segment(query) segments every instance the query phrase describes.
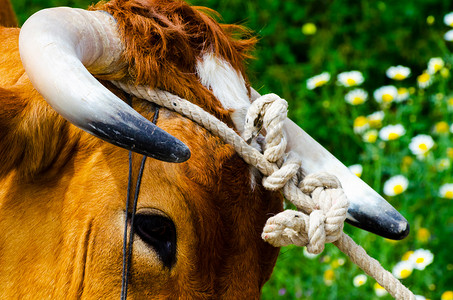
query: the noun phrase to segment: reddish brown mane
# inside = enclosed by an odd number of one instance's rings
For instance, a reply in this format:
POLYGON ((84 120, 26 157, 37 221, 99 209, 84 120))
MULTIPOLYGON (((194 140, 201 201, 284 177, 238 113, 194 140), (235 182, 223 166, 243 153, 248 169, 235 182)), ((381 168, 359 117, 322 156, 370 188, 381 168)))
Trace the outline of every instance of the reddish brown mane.
POLYGON ((248 31, 237 25, 220 25, 209 15, 215 15, 215 11, 202 7, 192 7, 183 1, 121 0, 114 0, 96 5, 91 9, 108 11, 116 20, 126 46, 125 57, 129 65, 128 73, 134 78, 137 84, 143 84, 169 91, 189 100, 223 119, 227 113, 216 98, 199 82, 196 73, 196 62, 204 51, 213 52, 227 61, 239 72, 244 73, 243 61, 250 57, 249 52, 257 41, 253 38, 243 39, 236 39, 236 37, 248 36, 248 31))

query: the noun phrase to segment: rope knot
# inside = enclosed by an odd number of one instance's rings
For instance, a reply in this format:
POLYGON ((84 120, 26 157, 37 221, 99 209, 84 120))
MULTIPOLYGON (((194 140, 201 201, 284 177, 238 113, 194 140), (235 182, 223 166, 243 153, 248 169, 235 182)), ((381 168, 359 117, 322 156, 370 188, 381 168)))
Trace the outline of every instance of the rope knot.
POLYGON ((320 173, 312 174, 307 175, 304 179, 300 182, 299 187, 305 194, 310 195, 314 192, 314 190, 318 188, 331 189, 336 189, 341 188, 341 184, 337 177, 329 173, 321 172, 320 173))
POLYGON ((283 161, 281 167, 268 176, 263 178, 263 185, 266 189, 275 191, 280 189, 284 187, 290 179, 291 179, 298 173, 301 166, 301 161, 293 153, 289 153, 283 161))
POLYGON ((294 244, 307 247, 308 252, 317 254, 323 251, 325 243, 332 243, 339 239, 342 233, 349 203, 342 189, 338 180, 335 176, 325 173, 309 175, 299 184, 301 191, 311 198, 314 205, 311 209, 309 214, 288 210, 278 214, 268 220, 263 233, 263 238, 274 246, 281 246, 290 244, 294 244))
POLYGON ((258 135, 263 127, 266 131, 266 147, 264 153, 265 158, 270 162, 276 162, 283 157, 285 153, 287 141, 283 131, 283 123, 287 116, 288 105, 286 101, 275 94, 268 94, 258 98, 252 103, 247 112, 244 127, 243 138, 249 144, 258 135))

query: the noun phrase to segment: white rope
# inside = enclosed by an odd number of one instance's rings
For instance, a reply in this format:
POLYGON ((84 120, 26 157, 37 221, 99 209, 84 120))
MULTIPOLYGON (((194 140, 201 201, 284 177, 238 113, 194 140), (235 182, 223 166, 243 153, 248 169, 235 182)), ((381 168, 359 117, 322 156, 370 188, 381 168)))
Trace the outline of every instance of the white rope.
POLYGON ((306 246, 308 251, 312 253, 319 253, 323 251, 325 243, 332 243, 350 257, 352 261, 381 285, 396 299, 408 299, 415 300, 415 295, 390 273, 381 266, 378 261, 368 256, 363 248, 358 245, 342 231, 349 203, 336 176, 325 173, 307 175, 302 181, 299 180, 301 172, 301 162, 291 153, 285 153, 286 145, 286 138, 282 129, 282 122, 286 119, 287 103, 275 94, 264 95, 253 102, 247 114, 243 138, 225 124, 199 107, 182 98, 167 92, 121 82, 113 82, 116 86, 129 93, 177 112, 197 123, 232 146, 239 155, 249 164, 253 165, 264 175, 263 186, 271 190, 277 190, 282 189, 285 197, 295 205, 298 211, 286 210, 269 219, 266 224, 262 235, 263 239, 273 245, 278 247, 294 244, 300 246, 306 246), (266 131, 266 146, 263 154, 249 145, 253 139, 257 137, 261 129, 266 131))

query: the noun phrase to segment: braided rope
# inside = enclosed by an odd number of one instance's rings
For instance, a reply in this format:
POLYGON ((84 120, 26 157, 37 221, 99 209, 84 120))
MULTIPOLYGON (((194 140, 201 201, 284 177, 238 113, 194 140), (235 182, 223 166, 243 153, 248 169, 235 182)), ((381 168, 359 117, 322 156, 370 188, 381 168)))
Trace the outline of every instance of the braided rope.
POLYGON ((370 257, 361 246, 357 245, 350 237, 343 232, 343 228, 349 203, 336 176, 325 173, 307 175, 302 181, 299 180, 301 163, 293 153, 285 154, 286 140, 282 128, 282 121, 286 119, 287 103, 276 95, 271 94, 260 97, 253 102, 247 115, 242 138, 232 129, 212 115, 188 101, 170 93, 122 82, 113 82, 116 86, 129 93, 157 104, 182 115, 197 123, 232 146, 239 155, 249 164, 254 166, 264 175, 263 186, 271 190, 277 190, 282 189, 285 197, 295 205, 298 211, 286 210, 269 219, 266 224, 262 236, 264 240, 277 247, 293 244, 300 246, 307 246, 307 250, 312 253, 319 253, 323 251, 325 243, 332 243, 344 253, 350 257, 353 262, 382 286, 396 299, 408 299, 415 300, 414 294, 389 272, 384 269, 377 260, 370 257), (248 144, 260 133, 261 127, 266 130, 266 146, 263 154, 248 144))

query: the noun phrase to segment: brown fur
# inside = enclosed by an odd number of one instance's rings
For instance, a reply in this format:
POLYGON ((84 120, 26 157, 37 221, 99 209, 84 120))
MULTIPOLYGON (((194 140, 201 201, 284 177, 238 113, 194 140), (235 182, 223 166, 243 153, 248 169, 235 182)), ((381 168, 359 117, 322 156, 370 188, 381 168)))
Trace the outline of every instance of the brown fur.
POLYGON ((11 4, 9 0, 0 0, 0 26, 11 27, 17 27, 18 25, 17 19, 11 4))
POLYGON ((227 121, 228 112, 223 109, 218 101, 198 80, 195 67, 197 60, 203 51, 213 52, 227 60, 238 71, 244 74, 244 61, 250 57, 249 52, 256 42, 255 38, 244 39, 240 40, 233 38, 239 36, 248 36, 249 32, 241 26, 233 25, 221 25, 207 14, 216 15, 213 11, 206 8, 189 6, 184 1, 122 0, 113 0, 106 3, 100 3, 91 9, 108 11, 117 20, 119 30, 126 44, 125 57, 129 66, 129 73, 135 80, 137 84, 145 84, 171 92, 191 101, 225 121, 227 121))
MULTIPOLYGON (((0 150, 0 292, 0 298, 62 299, 66 298, 111 299, 120 296, 122 255, 122 238, 128 167, 128 152, 98 139, 80 130, 55 113, 33 88, 21 65, 17 43, 19 29, 0 28, 0 150)), ((157 125, 188 145, 192 153, 190 160, 179 165, 147 159, 137 211, 153 209, 165 214, 174 221, 177 231, 177 257, 175 265, 170 269, 164 267, 152 249, 136 238, 134 242, 132 274, 129 290, 130 299, 258 299, 261 288, 272 272, 279 251, 260 240, 260 234, 267 218, 282 209, 281 195, 266 191, 259 185, 252 191, 249 166, 234 153, 233 149, 192 122, 162 108, 157 125)), ((194 60, 204 48, 214 49, 240 71, 246 50, 252 41, 234 42, 228 27, 218 25, 200 9, 190 9, 176 0, 174 5, 169 1, 125 1, 121 4, 112 1, 95 7, 112 11, 122 4, 141 16, 119 9, 116 16, 120 24, 130 22, 122 30, 128 50, 126 57, 130 63, 130 72, 138 82, 160 87, 186 97, 228 120, 228 116, 211 93, 198 83, 192 62, 172 53, 185 50, 190 45, 194 60), (140 22, 165 24, 169 19, 177 25, 161 26, 168 39, 164 48, 155 50, 157 37, 149 33, 146 37, 131 32, 140 28, 140 22), (195 28, 198 23, 210 33, 197 36, 195 28), (173 30, 180 31, 183 26, 190 31, 184 39, 181 32, 172 34, 173 30), (154 43, 138 45, 140 38, 154 43), (153 16, 149 20, 140 15, 153 16), (144 54, 138 54, 143 46, 144 54)), ((148 118, 154 114, 149 103, 135 99, 134 108, 148 118)), ((134 154, 134 170, 138 168, 140 157, 134 154)))

